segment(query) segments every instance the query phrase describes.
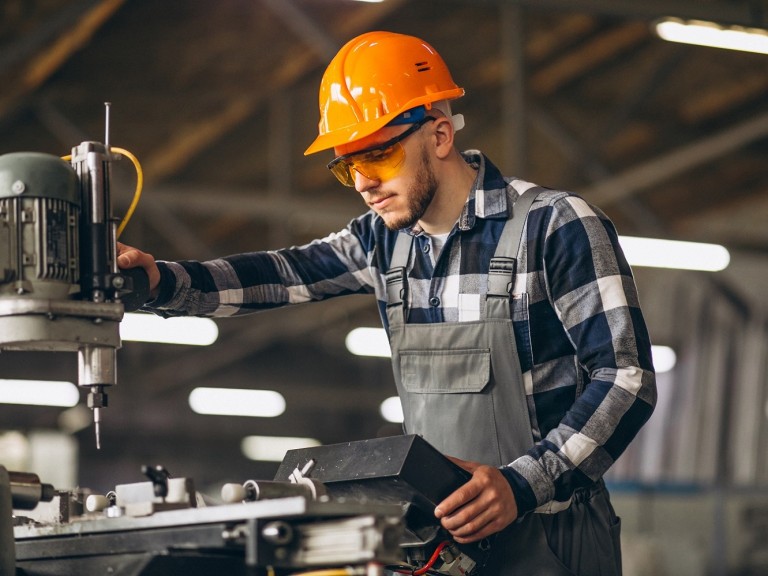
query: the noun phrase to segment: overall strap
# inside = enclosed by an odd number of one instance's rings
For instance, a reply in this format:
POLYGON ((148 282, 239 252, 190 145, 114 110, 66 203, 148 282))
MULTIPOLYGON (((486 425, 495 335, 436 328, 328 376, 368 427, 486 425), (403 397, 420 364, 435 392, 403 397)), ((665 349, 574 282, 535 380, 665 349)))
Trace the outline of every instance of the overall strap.
POLYGON ((390 326, 394 324, 404 324, 407 313, 408 287, 407 274, 407 265, 413 241, 413 236, 405 232, 401 232, 397 235, 389 270, 385 273, 387 300, 387 314, 390 326))
MULTIPOLYGON (((507 220, 503 229, 494 255, 489 266, 487 298, 495 298, 510 299, 515 277, 518 251, 521 241, 521 236, 529 209, 541 189, 531 189, 519 196, 510 209, 511 215, 507 220)), ((389 270, 385 273, 387 300, 387 315, 390 326, 404 324, 406 320, 408 295, 407 265, 414 236, 401 231, 397 236, 389 270)))
POLYGON ((498 298, 509 299, 512 293, 515 278, 517 262, 517 254, 522 238, 522 233, 530 207, 537 197, 539 190, 531 189, 519 196, 510 209, 511 215, 506 222, 498 242, 495 254, 490 262, 488 277, 488 288, 486 298, 498 298))

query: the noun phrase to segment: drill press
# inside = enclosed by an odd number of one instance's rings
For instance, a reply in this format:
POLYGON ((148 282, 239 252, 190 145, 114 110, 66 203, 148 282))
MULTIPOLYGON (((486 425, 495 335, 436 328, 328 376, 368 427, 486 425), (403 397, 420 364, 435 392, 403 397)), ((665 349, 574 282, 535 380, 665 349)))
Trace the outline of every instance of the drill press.
POLYGON ((70 163, 56 156, 32 152, 11 153, 0 156, 0 350, 57 351, 75 351, 78 355, 79 386, 88 390, 87 405, 93 410, 97 449, 100 445, 101 409, 109 405, 105 388, 116 383, 116 350, 121 346, 119 324, 126 309, 137 308, 143 300, 136 295, 148 292, 144 271, 121 272, 116 265, 116 239, 117 221, 111 214, 110 191, 110 163, 118 158, 105 143, 86 141, 73 148, 70 163), (131 296, 131 306, 126 305, 126 298, 131 296))

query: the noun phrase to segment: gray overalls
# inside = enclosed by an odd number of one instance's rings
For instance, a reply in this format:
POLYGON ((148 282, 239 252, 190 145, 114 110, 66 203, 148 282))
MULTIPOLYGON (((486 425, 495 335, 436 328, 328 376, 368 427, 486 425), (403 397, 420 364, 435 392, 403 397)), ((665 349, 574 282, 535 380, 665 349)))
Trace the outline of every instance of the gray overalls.
MULTIPOLYGON (((509 196, 510 207, 517 200, 504 228, 489 270, 484 320, 427 324, 407 324, 407 270, 413 237, 405 233, 398 235, 387 280, 388 302, 387 310, 394 374, 404 413, 405 433, 420 435, 445 454, 498 467, 509 463, 527 452, 534 444, 526 397, 510 312, 518 249, 528 210, 537 193, 535 189, 517 197, 509 196)), ((613 576, 621 574, 618 518, 614 514, 602 481, 590 488, 576 491, 569 507, 562 512, 528 514, 491 538, 491 553, 480 575, 567 576, 613 576)))

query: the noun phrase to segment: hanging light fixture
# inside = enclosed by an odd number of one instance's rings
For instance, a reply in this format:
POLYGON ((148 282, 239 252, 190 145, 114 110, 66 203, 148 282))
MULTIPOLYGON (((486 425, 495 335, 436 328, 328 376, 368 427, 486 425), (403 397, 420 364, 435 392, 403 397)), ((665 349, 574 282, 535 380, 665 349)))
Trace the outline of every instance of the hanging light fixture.
POLYGON ((626 236, 619 236, 619 242, 630 266, 638 266, 716 272, 724 269, 730 264, 730 252, 724 247, 717 244, 626 236))
POLYGON ((212 319, 197 317, 180 317, 164 318, 148 313, 126 313, 120 325, 120 335, 122 340, 160 343, 204 346, 213 344, 218 339, 218 327, 212 319))
POLYGON ((739 26, 728 26, 708 21, 694 20, 686 20, 670 17, 659 20, 655 24, 656 33, 664 40, 683 43, 764 54, 768 54, 768 29, 739 26))
POLYGON ((12 404, 61 407, 72 407, 78 404, 80 397, 79 389, 73 383, 65 381, 50 381, 15 379, 0 379, 0 404, 12 404))

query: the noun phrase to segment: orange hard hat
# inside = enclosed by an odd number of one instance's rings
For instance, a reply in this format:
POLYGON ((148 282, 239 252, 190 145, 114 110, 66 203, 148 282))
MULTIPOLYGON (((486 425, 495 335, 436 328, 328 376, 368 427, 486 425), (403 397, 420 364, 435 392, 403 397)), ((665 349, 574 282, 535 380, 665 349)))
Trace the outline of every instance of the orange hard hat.
POLYGON ((428 108, 433 102, 461 97, 465 91, 455 84, 445 63, 436 51, 426 42, 413 36, 381 31, 362 34, 343 46, 327 67, 322 79, 319 92, 320 119, 318 136, 305 152, 306 155, 361 139, 377 131, 403 112, 423 104, 428 108))

